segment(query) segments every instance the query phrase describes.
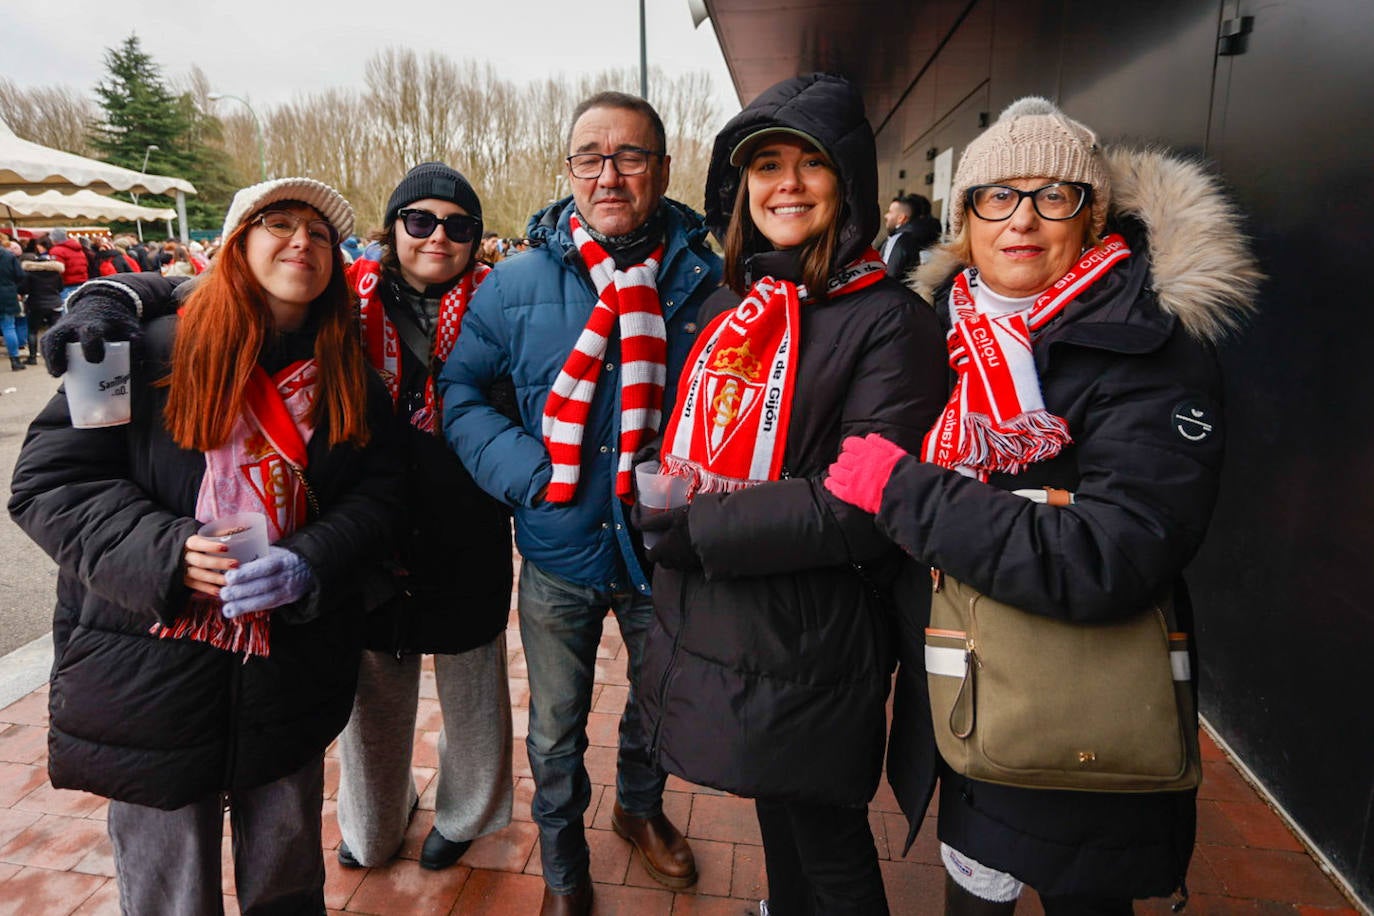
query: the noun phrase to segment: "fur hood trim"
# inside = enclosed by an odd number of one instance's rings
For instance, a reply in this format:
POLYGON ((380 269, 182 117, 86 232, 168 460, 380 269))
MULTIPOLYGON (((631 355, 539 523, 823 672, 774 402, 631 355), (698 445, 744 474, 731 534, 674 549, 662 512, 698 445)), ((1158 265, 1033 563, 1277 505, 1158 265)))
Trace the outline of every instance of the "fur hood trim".
MULTIPOLYGON (((1117 148, 1104 151, 1112 186, 1111 217, 1127 216, 1139 220, 1147 229, 1153 289, 1163 311, 1176 317, 1191 337, 1216 342, 1235 329, 1255 310, 1259 286, 1264 276, 1256 264, 1246 236, 1241 231, 1244 215, 1224 191, 1221 181, 1200 162, 1156 148, 1117 148)), ((945 246, 933 250, 931 260, 912 273, 908 285, 929 301, 934 301, 935 291, 966 265, 945 246)))
POLYGON ((41 261, 35 260, 23 260, 21 264, 22 269, 26 271, 35 272, 47 271, 60 273, 64 272, 65 266, 62 261, 54 260, 41 261))

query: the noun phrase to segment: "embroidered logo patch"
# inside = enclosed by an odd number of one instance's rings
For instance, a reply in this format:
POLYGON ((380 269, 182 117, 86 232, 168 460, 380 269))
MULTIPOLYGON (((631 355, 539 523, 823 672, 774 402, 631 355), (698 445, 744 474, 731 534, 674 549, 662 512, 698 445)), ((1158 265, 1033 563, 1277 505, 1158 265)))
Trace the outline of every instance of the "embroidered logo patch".
POLYGON ((1219 421, 1213 408, 1205 402, 1197 400, 1186 400, 1175 406, 1171 414, 1170 423, 1176 433, 1188 442, 1199 444, 1209 439, 1216 431, 1219 421))

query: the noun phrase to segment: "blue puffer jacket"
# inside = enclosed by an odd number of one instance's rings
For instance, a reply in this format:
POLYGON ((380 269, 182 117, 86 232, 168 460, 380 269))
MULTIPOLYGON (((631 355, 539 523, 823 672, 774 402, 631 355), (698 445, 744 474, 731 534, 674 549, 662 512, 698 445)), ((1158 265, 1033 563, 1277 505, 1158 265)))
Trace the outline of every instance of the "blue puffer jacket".
MULTIPOLYGON (((626 509, 613 492, 619 437, 619 340, 612 338, 584 431, 582 465, 576 499, 566 505, 531 504, 551 476, 551 463, 542 438, 541 421, 548 394, 597 301, 595 289, 572 240, 569 224, 573 200, 567 197, 533 216, 528 233, 538 247, 499 263, 478 290, 464 318, 459 340, 439 377, 446 437, 481 488, 514 508, 519 552, 543 570, 576 583, 617 591, 649 592, 649 580, 632 547, 626 509), (506 376, 513 380, 521 419, 519 426, 494 408, 487 397, 493 382, 506 376)), ((666 404, 673 404, 677 380, 697 332, 696 313, 701 302, 720 284, 721 263, 705 244, 706 231, 700 216, 685 206, 665 198, 666 248, 657 284, 668 331, 666 404)))

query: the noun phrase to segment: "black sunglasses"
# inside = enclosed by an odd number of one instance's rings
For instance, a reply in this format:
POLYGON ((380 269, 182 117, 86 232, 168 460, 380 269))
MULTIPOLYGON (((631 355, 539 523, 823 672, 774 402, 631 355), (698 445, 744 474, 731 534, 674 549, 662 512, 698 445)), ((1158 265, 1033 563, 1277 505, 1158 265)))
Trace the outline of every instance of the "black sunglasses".
POLYGON ((406 231, 411 237, 419 239, 427 238, 434 233, 436 227, 442 224, 447 238, 451 241, 459 243, 471 242, 480 234, 482 225, 480 218, 455 213, 442 218, 427 210, 412 208, 398 210, 397 217, 402 220, 406 231))

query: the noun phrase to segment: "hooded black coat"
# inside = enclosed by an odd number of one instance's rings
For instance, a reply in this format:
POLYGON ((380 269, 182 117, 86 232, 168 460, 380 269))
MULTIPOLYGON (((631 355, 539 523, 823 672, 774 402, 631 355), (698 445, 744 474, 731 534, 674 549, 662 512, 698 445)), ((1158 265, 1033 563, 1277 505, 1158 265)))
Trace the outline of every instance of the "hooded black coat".
MULTIPOLYGON (((329 428, 318 426, 308 445, 307 476, 318 499, 320 515, 276 543, 306 559, 316 583, 304 599, 272 612, 269 655, 248 658, 188 639, 160 639, 149 633, 155 623, 170 625, 182 615, 190 592, 182 583, 184 543, 201 525, 193 516, 205 466, 204 453, 179 447, 167 433, 162 414, 169 390, 154 383, 166 374, 177 318, 168 315, 149 324, 131 369, 132 421, 126 425, 95 429, 72 429, 65 394, 59 392, 32 423, 15 468, 9 510, 18 525, 58 562, 57 602, 54 610, 48 766, 51 783, 153 808, 175 809, 219 791, 260 786, 295 771, 325 749, 349 718, 357 677, 365 587, 388 548, 401 507, 401 476, 389 399, 379 379, 369 373, 368 419, 373 439, 365 448, 329 445, 329 428)), ((259 360, 270 372, 313 353, 313 332, 287 334, 259 360)))
MULTIPOLYGON (((654 750, 665 769, 686 779, 746 796, 863 806, 876 791, 885 740, 885 704, 894 658, 890 585, 904 559, 877 530, 872 517, 833 498, 822 486, 823 472, 838 454, 842 437, 878 432, 914 449, 946 397, 942 337, 935 316, 895 281, 885 277, 863 290, 801 306, 795 390, 780 479, 730 494, 698 494, 688 510, 689 537, 703 568, 690 571, 656 569, 653 588, 655 611, 638 688, 654 750)), ((817 74, 776 86, 729 123, 717 138, 707 188, 708 221, 721 233, 740 185, 740 170, 727 162, 736 143, 763 127, 799 128, 820 142, 838 169, 843 202, 836 265, 844 265, 866 249, 878 223, 873 138, 857 93, 842 80, 817 74)), ((794 253, 767 251, 748 258, 747 272, 797 280, 794 253)), ((701 327, 741 301, 730 289, 721 289, 702 305, 701 327)))
MULTIPOLYGON (((1195 631, 1182 572, 1202 542, 1217 495, 1223 452, 1222 390, 1214 343, 1252 306, 1259 275, 1238 230, 1239 216, 1197 164, 1154 153, 1119 151, 1106 155, 1113 193, 1108 232, 1122 232, 1133 254, 1086 291, 1034 337, 1034 356, 1045 406, 1068 423, 1073 442, 1051 460, 1030 465, 1018 475, 994 474, 986 484, 912 457, 899 460, 883 493, 878 525, 909 553, 1004 601, 1034 613, 1081 622, 1104 621, 1133 614, 1172 587, 1183 630, 1195 631), (1040 505, 1005 491, 1046 486, 1073 491, 1077 501, 1066 508, 1040 505)), ((910 824, 909 843, 920 826, 937 774, 940 778, 939 838, 990 867, 1010 873, 1043 894, 1134 897, 1165 896, 1183 884, 1195 834, 1195 792, 1125 794, 1020 789, 968 780, 941 765, 933 741, 922 654, 928 609, 904 607, 888 776, 910 824)), ((943 248, 915 277, 947 322, 950 279, 965 265, 943 248)))

